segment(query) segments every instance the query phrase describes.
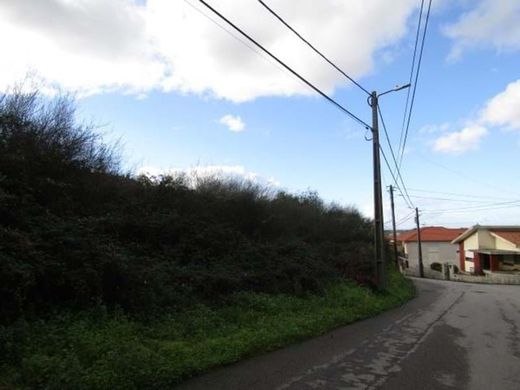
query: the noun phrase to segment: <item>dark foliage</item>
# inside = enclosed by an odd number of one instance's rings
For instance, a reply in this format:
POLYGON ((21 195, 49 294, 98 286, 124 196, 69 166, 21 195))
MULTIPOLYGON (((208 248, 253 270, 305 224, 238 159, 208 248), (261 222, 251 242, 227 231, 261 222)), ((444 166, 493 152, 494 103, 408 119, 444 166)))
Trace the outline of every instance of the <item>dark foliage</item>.
POLYGON ((7 320, 33 313, 39 314, 62 307, 81 308, 99 305, 122 308, 130 313, 151 313, 169 308, 174 310, 199 301, 218 302, 237 291, 280 292, 298 294, 320 291, 329 281, 342 277, 369 281, 372 232, 371 224, 355 210, 324 205, 315 193, 294 195, 283 192, 274 193, 252 183, 212 178, 195 180, 185 177, 133 178, 120 172, 117 155, 112 148, 102 143, 95 129, 75 123, 73 103, 65 98, 46 102, 37 94, 16 93, 1 97, 0 106, 0 318, 7 320))

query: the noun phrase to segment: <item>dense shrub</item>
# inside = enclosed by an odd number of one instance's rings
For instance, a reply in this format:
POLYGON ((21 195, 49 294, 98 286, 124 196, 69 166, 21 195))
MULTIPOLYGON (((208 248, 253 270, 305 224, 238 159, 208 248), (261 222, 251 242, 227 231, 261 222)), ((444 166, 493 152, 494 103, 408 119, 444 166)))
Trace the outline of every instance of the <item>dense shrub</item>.
POLYGON ((93 127, 79 124, 74 120, 74 105, 69 99, 61 98, 48 102, 37 94, 14 93, 0 98, 0 319, 13 319, 24 313, 40 313, 60 307, 82 308, 103 305, 122 308, 129 313, 149 314, 167 307, 175 310, 200 301, 219 302, 232 293, 243 291, 301 294, 321 291, 329 281, 345 277, 362 281, 370 281, 372 226, 357 210, 325 205, 314 192, 297 195, 267 189, 253 183, 219 178, 170 177, 132 177, 121 173, 114 149, 104 144, 93 127))

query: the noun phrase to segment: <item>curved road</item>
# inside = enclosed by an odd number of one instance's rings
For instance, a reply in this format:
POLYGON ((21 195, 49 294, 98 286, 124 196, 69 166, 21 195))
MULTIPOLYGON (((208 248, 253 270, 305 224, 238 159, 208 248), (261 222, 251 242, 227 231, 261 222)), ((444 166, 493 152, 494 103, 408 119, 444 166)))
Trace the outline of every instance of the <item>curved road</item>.
POLYGON ((483 285, 415 279, 419 296, 403 306, 376 317, 349 325, 317 338, 216 370, 210 373, 183 383, 179 388, 185 390, 208 389, 252 390, 363 389, 405 390, 450 389, 520 390, 520 286, 483 285))

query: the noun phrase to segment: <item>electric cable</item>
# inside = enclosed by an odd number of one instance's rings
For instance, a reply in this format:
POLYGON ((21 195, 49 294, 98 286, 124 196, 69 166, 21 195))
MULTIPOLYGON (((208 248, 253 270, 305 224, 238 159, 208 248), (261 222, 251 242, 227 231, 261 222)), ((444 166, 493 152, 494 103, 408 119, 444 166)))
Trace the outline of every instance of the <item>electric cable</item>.
MULTIPOLYGON (((382 113, 379 103, 378 105, 378 113, 381 120, 381 121, 385 135, 391 154, 393 160, 395 165, 395 168, 397 176, 400 180, 405 194, 408 200, 407 204, 408 203, 411 204, 413 208, 413 203, 411 200, 409 195, 401 173, 400 167, 398 165, 396 157, 392 146, 386 126, 382 113)), ((396 184, 397 186, 397 181, 396 184)))
MULTIPOLYGON (((380 144, 379 147, 380 150, 386 165, 390 172, 392 177, 394 180, 394 182, 401 193, 403 193, 403 191, 401 190, 397 180, 392 170, 385 153, 380 144)), ((413 203, 403 196, 403 198, 406 202, 408 207, 411 208, 413 208, 413 203)))
POLYGON ((367 94, 370 95, 371 93, 347 74, 330 60, 321 52, 299 33, 271 8, 262 0, 258 0, 259 3, 276 18, 306 44, 315 52, 334 68, 336 70, 353 83, 367 94))
MULTIPOLYGON (((415 66, 416 57, 418 45, 420 34, 420 29, 421 25, 424 6, 424 0, 421 0, 421 4, 419 14, 419 18, 416 32, 414 48, 411 66, 410 70, 409 83, 410 84, 412 83, 415 66)), ((403 116, 398 148, 398 153, 400 153, 401 148, 402 144, 408 110, 409 101, 412 88, 408 88, 405 106, 405 110, 403 116)))
POLYGON ((511 198, 500 197, 490 196, 481 196, 472 194, 468 194, 449 192, 430 190, 412 188, 408 188, 410 192, 429 193, 445 195, 449 195, 461 197, 465 198, 486 199, 489 201, 492 200, 502 200, 506 201, 511 200, 515 200, 511 198))
POLYGON ((445 201, 454 202, 475 203, 480 203, 487 204, 491 201, 490 200, 486 200, 466 199, 446 198, 442 197, 430 197, 426 196, 414 195, 413 194, 409 196, 412 198, 424 199, 429 200, 434 200, 445 201))
POLYGON ((481 205, 477 206, 477 205, 472 206, 455 208, 439 209, 428 211, 430 213, 459 212, 462 211, 482 211, 489 210, 497 208, 509 208, 513 206, 517 206, 520 205, 520 200, 515 200, 517 201, 503 202, 489 203, 485 205, 481 205))
MULTIPOLYGON (((200 9, 192 4, 188 0, 184 0, 186 4, 213 23, 218 27, 247 48, 267 62, 268 62, 277 68, 281 72, 285 74, 290 74, 286 69, 281 67, 278 63, 274 62, 270 57, 268 57, 263 53, 247 42, 243 39, 236 35, 231 31, 209 15, 204 12, 200 9)), ((300 80, 298 80, 301 84, 307 86, 307 85, 300 80)))
POLYGON ((423 53, 426 36, 430 14, 431 8, 432 0, 429 0, 428 8, 427 10, 420 51, 416 70, 415 79, 413 86, 412 97, 409 110, 406 128, 399 161, 399 165, 401 167, 408 136, 411 119, 415 98, 422 60, 423 53))
POLYGON ((262 45, 232 22, 217 10, 205 1, 203 0, 197 0, 218 16, 237 31, 258 47, 286 69, 312 89, 344 113, 368 129, 372 127, 366 123, 339 103, 329 96, 290 67, 273 54, 262 45))

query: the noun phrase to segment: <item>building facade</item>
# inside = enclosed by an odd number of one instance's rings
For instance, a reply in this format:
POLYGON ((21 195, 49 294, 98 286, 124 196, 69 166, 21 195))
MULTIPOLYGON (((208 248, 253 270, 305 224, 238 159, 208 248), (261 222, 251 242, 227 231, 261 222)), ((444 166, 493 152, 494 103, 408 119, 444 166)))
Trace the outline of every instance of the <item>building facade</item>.
MULTIPOLYGON (((451 265, 459 266, 458 245, 452 243, 452 241, 466 231, 465 227, 454 229, 435 226, 430 227, 422 227, 420 230, 423 268, 425 276, 434 277, 441 277, 440 265, 447 263, 451 265)), ((405 273, 413 275, 420 275, 419 260, 419 253, 418 236, 416 230, 401 233, 398 237, 399 245, 402 251, 401 266, 405 273)))
POLYGON ((458 246, 459 260, 459 265, 461 270, 467 272, 477 274, 482 274, 485 272, 511 272, 520 271, 520 226, 484 226, 476 225, 467 230, 451 242, 458 246))

